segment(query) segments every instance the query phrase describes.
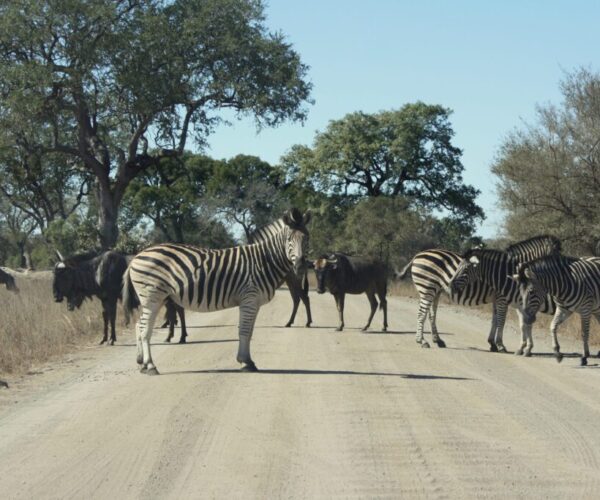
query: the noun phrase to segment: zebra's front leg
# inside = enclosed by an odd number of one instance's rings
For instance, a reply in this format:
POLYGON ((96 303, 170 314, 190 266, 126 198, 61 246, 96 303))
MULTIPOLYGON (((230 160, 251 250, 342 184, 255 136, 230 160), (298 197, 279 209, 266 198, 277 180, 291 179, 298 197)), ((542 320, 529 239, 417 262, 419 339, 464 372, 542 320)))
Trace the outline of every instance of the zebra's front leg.
MULTIPOLYGON (((496 307, 496 326, 495 345, 497 349, 497 352, 506 353, 507 351, 503 343, 503 330, 504 330, 508 306, 507 301, 503 300, 499 301, 496 307)), ((529 354, 525 354, 526 356, 529 354)))
POLYGON ((434 298, 431 305, 430 312, 429 316, 432 336, 432 341, 437 344, 441 348, 445 348, 446 346, 445 342, 440 338, 436 323, 437 319, 437 310, 440 296, 438 293, 434 298))
POLYGON ((237 357, 237 361, 243 364, 242 371, 253 372, 259 371, 251 358, 250 351, 250 342, 252 337, 254 326, 260 305, 257 300, 253 295, 246 299, 242 299, 239 309, 239 345, 237 357))
POLYGON ((531 352, 533 347, 532 333, 532 325, 524 323, 524 318, 522 310, 518 307, 517 312, 521 334, 521 344, 519 348, 515 351, 515 355, 524 355, 528 357, 531 356, 531 352))
POLYGON ((581 317, 581 321, 582 337, 584 351, 581 360, 581 366, 587 366, 587 359, 590 355, 589 350, 589 342, 588 344, 589 336, 590 322, 591 318, 590 314, 587 310, 583 313, 580 313, 581 317))
POLYGON ((142 312, 140 316, 139 324, 140 334, 140 339, 142 350, 142 367, 140 371, 149 375, 158 375, 159 373, 153 362, 151 354, 150 342, 157 313, 160 305, 153 304, 143 305, 142 312))
POLYGON ((553 350, 556 358, 558 362, 561 362, 563 357, 562 353, 560 351, 560 346, 558 342, 557 336, 557 332, 558 328, 572 313, 566 309, 565 309, 560 306, 558 306, 551 323, 551 330, 553 350))

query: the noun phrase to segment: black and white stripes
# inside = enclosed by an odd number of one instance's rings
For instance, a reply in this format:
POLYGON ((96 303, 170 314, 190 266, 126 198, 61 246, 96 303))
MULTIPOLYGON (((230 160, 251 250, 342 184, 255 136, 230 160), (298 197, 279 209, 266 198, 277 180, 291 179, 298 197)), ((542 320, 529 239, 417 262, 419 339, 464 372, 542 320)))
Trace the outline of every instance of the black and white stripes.
POLYGON ((207 249, 179 244, 162 244, 153 246, 136 255, 131 262, 124 276, 124 303, 127 311, 131 309, 130 295, 135 290, 142 308, 137 326, 138 361, 142 366, 142 370, 151 374, 158 373, 150 355, 150 340, 157 313, 167 298, 184 308, 204 312, 240 306, 239 337, 240 341, 237 359, 249 371, 257 370, 250 356, 250 341, 256 317, 260 306, 271 300, 276 290, 289 272, 302 272, 308 247, 308 234, 306 226, 310 218, 310 213, 301 214, 297 209, 293 209, 280 219, 262 230, 260 240, 252 244, 224 249, 207 249))

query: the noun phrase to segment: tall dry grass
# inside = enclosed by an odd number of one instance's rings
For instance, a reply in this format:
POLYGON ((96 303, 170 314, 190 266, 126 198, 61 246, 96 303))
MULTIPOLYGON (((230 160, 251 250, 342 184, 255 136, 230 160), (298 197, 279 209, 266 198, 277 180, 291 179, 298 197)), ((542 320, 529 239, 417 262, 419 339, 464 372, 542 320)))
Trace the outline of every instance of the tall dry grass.
POLYGON ((52 294, 52 280, 51 273, 41 272, 26 275, 16 274, 16 281, 21 293, 16 295, 6 290, 4 286, 0 286, 0 373, 20 374, 27 371, 35 364, 48 361, 55 357, 66 353, 85 343, 100 342, 103 325, 101 311, 101 305, 98 300, 86 301, 80 310, 69 312, 65 303, 55 303, 52 294))

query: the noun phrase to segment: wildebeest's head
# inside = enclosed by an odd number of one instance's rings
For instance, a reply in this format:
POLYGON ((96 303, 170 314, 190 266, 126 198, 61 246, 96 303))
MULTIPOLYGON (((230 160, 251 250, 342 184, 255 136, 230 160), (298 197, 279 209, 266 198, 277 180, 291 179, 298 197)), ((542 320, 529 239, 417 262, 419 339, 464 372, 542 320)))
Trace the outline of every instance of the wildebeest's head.
POLYGON ((77 289, 75 279, 76 269, 62 261, 56 264, 54 269, 53 286, 53 294, 56 302, 62 302, 66 297, 68 310, 71 311, 81 306, 85 298, 83 292, 77 289))
POLYGON ((297 208, 292 208, 282 218, 288 229, 285 242, 286 248, 286 254, 293 267, 294 271, 297 276, 302 276, 305 271, 306 263, 306 256, 308 252, 309 240, 309 235, 306 226, 309 222, 311 218, 311 211, 306 211, 303 215, 297 208))
POLYGON ((314 268, 317 281, 317 292, 321 294, 325 292, 327 289, 332 290, 332 286, 335 282, 338 266, 338 257, 333 253, 331 256, 323 256, 311 263, 310 267, 314 268))

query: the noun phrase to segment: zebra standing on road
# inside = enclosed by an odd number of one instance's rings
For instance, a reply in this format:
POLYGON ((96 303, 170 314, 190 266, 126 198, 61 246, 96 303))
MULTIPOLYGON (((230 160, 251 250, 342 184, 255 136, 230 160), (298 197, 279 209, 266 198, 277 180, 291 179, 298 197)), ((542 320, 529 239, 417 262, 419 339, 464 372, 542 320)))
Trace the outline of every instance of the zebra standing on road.
MULTIPOLYGON (((468 251, 463 255, 463 260, 452 282, 452 293, 459 293, 470 282, 480 281, 494 289, 495 297, 493 315, 495 319, 488 341, 492 352, 507 352, 503 342, 503 334, 508 306, 514 306, 517 310, 521 333, 521 344, 515 354, 530 357, 533 346, 533 341, 531 333, 531 325, 523 322, 522 307, 518 286, 511 278, 519 263, 547 255, 558 255, 560 251, 560 240, 552 236, 543 235, 528 239, 508 247, 507 251, 475 248, 468 251)), ((555 303, 550 296, 546 295, 540 307, 540 311, 547 314, 553 314, 556 309, 555 303)))
POLYGON ((308 233, 306 226, 310 219, 310 212, 303 213, 293 208, 265 232, 269 234, 261 242, 224 249, 207 249, 179 244, 159 244, 146 249, 133 258, 124 276, 123 295, 126 317, 131 313, 135 293, 139 298, 141 313, 136 327, 137 349, 137 362, 142 365, 141 371, 152 375, 159 374, 151 356, 150 341, 155 320, 159 309, 168 298, 183 308, 205 312, 240 306, 238 362, 244 364, 242 371, 258 371, 250 355, 250 342, 256 317, 260 307, 271 300, 287 274, 293 271, 299 273, 305 266, 304 260, 308 249, 308 233))
POLYGON ((595 316, 600 323, 600 258, 578 258, 563 256, 550 256, 537 259, 519 266, 518 272, 512 277, 518 282, 523 303, 523 310, 524 320, 530 324, 534 322, 536 314, 540 308, 544 296, 549 293, 556 302, 557 308, 550 327, 554 351, 558 361, 562 361, 562 356, 557 338, 557 328, 574 312, 579 313, 581 320, 581 330, 583 345, 583 354, 581 358, 581 366, 587 365, 587 359, 590 355, 588 341, 591 316, 595 316))
MULTIPOLYGON (((291 316, 285 327, 290 327, 294 322, 301 299, 305 307, 307 319, 305 326, 310 327, 312 319, 308 290, 309 290, 307 269, 303 268, 302 273, 298 275, 292 271, 284 279, 293 301, 293 308, 291 316)), ((270 237, 272 231, 278 230, 284 224, 281 219, 264 228, 256 230, 249 238, 249 243, 256 243, 270 237)))
MULTIPOLYGON (((430 320, 432 339, 439 347, 447 347, 439 335, 436 324, 437 309, 440 296, 443 290, 449 294, 453 302, 464 305, 478 305, 494 301, 494 294, 491 288, 478 281, 469 284, 456 294, 451 294, 450 286, 457 270, 463 260, 461 255, 444 249, 432 249, 417 253, 409 263, 396 275, 396 279, 403 279, 411 272, 413 283, 419 295, 419 306, 417 320, 416 342, 428 349, 430 346, 423 336, 424 322, 428 315, 430 320)), ((494 319, 491 327, 494 329, 494 319)))

